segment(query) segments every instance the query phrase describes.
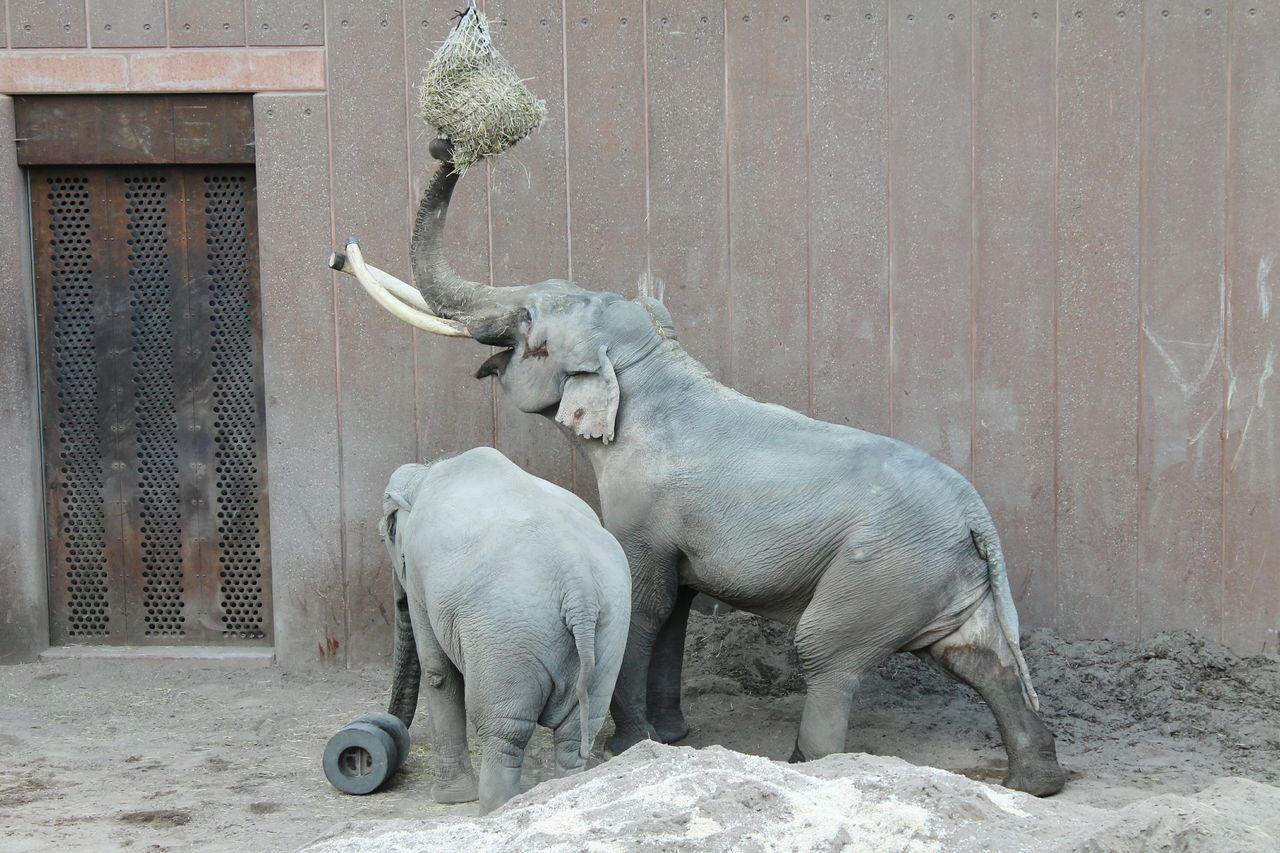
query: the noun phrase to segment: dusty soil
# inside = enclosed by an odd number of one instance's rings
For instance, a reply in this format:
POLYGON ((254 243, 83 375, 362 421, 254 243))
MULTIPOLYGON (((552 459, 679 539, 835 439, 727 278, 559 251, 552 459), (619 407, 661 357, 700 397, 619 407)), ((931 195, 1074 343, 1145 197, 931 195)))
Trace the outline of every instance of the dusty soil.
MULTIPOLYGON (((805 849, 803 838, 830 850, 854 831, 857 838, 898 838, 901 850, 991 844, 1001 826, 1028 833, 1015 811, 1052 821, 1057 839, 1098 849, 1137 849, 1157 838, 1230 850, 1264 846, 1280 808, 1280 660, 1241 656, 1190 635, 1167 635, 1134 644, 1066 640, 1037 631, 1024 644, 1048 724, 1058 734, 1060 758, 1073 775, 1066 791, 1046 806, 942 774, 925 774, 889 760, 841 756, 797 770, 717 751, 653 750, 574 779, 546 784, 511 804, 504 815, 531 808, 571 835, 589 824, 549 803, 586 803, 591 791, 666 791, 646 809, 685 808, 681 849, 723 849, 736 825, 747 840, 753 807, 739 782, 727 786, 728 800, 700 788, 672 799, 664 778, 709 779, 731 767, 753 779, 773 779, 768 795, 817 818, 788 844, 776 819, 759 849, 805 849), (925 810, 923 829, 902 829, 898 812, 884 812, 883 837, 849 821, 875 803, 925 810), (831 824, 833 803, 858 799, 858 808, 841 810, 841 825, 831 824), (688 823, 695 805, 720 828, 688 823), (1189 820, 1195 832, 1178 835, 1189 820)), ((403 819, 447 817, 453 833, 490 832, 472 820, 474 805, 440 807, 430 800, 431 771, 424 724, 415 724, 413 754, 388 789, 365 798, 340 795, 323 778, 318 757, 328 736, 358 714, 383 708, 390 681, 386 671, 287 673, 276 669, 229 671, 170 664, 70 660, 0 668, 0 748, 8 771, 0 780, 0 832, 5 850, 88 849, 291 849, 321 837, 368 837, 380 827, 404 833, 403 819)), ((692 618, 685 709, 693 728, 687 746, 711 746, 777 759, 789 756, 803 697, 786 630, 739 613, 692 618)), ((898 656, 867 681, 858 697, 847 749, 953 771, 981 782, 999 782, 1005 757, 990 713, 969 691, 909 656, 898 656)), ((544 751, 528 762, 530 784, 542 775, 544 751)))

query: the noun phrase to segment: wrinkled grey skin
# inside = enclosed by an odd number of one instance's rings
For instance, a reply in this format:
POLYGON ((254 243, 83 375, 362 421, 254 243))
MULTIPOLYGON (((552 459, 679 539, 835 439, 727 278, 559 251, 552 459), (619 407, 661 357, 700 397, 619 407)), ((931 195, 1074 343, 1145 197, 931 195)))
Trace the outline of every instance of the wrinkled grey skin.
MULTIPOLYGON (((521 410, 553 417, 570 430, 596 472, 604 522, 626 551, 633 580, 631 632, 612 707, 617 730, 608 746, 615 754, 646 737, 672 742, 688 733, 680 705, 680 675, 689 604, 699 590, 743 609, 796 626, 796 641, 808 688, 793 760, 813 759, 844 749, 853 691, 865 674, 894 652, 914 651, 978 690, 995 715, 1010 759, 1005 785, 1040 795, 1055 793, 1065 784, 1052 736, 1036 713, 1038 705, 1018 645, 1018 628, 996 530, 978 494, 961 475, 916 448, 879 435, 810 419, 785 408, 757 402, 719 384, 674 339, 669 314, 652 299, 629 300, 555 279, 528 286, 494 288, 461 279, 445 261, 442 244, 445 215, 456 179, 442 165, 421 199, 411 254, 416 285, 435 314, 464 322, 477 341, 507 348, 486 360, 477 376, 496 374, 506 394, 521 410)), ((437 139, 432 155, 447 161, 448 144, 437 139)))
POLYGON ((408 726, 414 717, 422 672, 426 675, 426 699, 433 731, 432 748, 437 777, 432 796, 444 804, 479 800, 483 815, 517 794, 525 748, 538 723, 554 730, 556 766, 563 775, 584 769, 592 741, 602 725, 625 648, 629 613, 630 578, 623 551, 586 504, 570 492, 524 472, 495 449, 481 447, 430 465, 404 465, 394 472, 386 489, 381 530, 392 560, 396 611, 391 711, 408 726), (467 749, 467 713, 484 743, 478 787, 467 749))

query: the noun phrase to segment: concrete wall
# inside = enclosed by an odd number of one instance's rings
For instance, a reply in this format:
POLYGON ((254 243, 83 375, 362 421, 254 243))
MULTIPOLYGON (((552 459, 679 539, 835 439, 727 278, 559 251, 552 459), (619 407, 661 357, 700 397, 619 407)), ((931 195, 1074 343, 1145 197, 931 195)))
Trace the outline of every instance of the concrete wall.
MULTIPOLYGON (((499 44, 551 110, 538 135, 461 181, 450 225, 453 263, 469 277, 504 284, 569 274, 585 286, 632 294, 661 287, 687 347, 723 380, 758 398, 904 438, 933 452, 973 479, 997 516, 1023 621, 1081 635, 1126 638, 1185 627, 1247 651, 1276 650, 1280 610, 1280 398, 1273 388, 1280 313, 1272 311, 1280 219, 1280 8, 1258 2, 780 0, 484 0, 499 44)), ((412 207, 430 167, 413 87, 431 48, 447 31, 456 0, 201 0, 7 0, 0 91, 255 91, 277 647, 282 663, 364 665, 389 653, 388 568, 375 532, 380 486, 400 462, 491 443, 531 470, 592 497, 591 471, 550 424, 518 412, 470 374, 484 355, 472 344, 415 334, 322 268, 333 243, 354 232, 371 260, 405 278, 412 207)), ((7 571, 26 621, 5 648, 38 648, 44 571, 37 542, 24 541, 7 571)), ((26 501, 6 504, 0 534, 39 509, 29 482, 26 501)), ((5 408, 4 436, 31 431, 32 405, 5 408)))
MULTIPOLYGON (((0 589, 0 664, 27 660, 49 646, 48 603, 45 564, 44 509, 37 366, 34 342, 35 311, 30 258, 26 191, 13 146, 0 144, 0 457, 5 461, 0 467, 0 589)), ((0 141, 14 138, 13 99, 0 95, 0 141)))

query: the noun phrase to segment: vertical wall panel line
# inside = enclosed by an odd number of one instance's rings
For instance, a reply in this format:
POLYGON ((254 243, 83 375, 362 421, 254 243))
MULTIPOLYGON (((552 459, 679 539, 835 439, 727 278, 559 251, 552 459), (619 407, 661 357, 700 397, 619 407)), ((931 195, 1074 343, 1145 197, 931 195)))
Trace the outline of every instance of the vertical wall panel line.
POLYGON ((970 66, 969 70, 970 98, 970 249, 969 328, 970 437, 969 477, 972 482, 977 480, 977 453, 978 439, 977 420, 978 398, 977 373, 977 314, 979 277, 977 199, 977 136, 976 127, 978 107, 977 92, 977 75, 978 71, 976 29, 977 8, 970 2, 970 66))
POLYGON ((1147 159, 1146 145, 1147 133, 1148 71, 1146 42, 1147 24, 1146 14, 1148 7, 1143 5, 1140 35, 1138 135, 1138 214, 1139 230, 1137 252, 1137 275, 1139 283, 1137 295, 1137 327, 1135 331, 1137 342, 1137 417, 1135 443, 1136 453, 1135 466, 1137 505, 1137 534, 1135 548, 1135 616, 1138 636, 1142 637, 1144 596, 1141 584, 1146 534, 1142 527, 1144 495, 1142 486, 1144 439, 1145 394, 1146 390, 1145 362, 1146 348, 1143 330, 1145 322, 1145 289, 1142 285, 1144 275, 1145 231, 1143 227, 1146 204, 1145 198, 1147 159))
POLYGON ((724 166, 723 177, 725 208, 725 232, 727 300, 727 364, 725 382, 732 387, 734 383, 734 292, 732 256, 733 249, 732 208, 732 193, 731 182, 733 149, 731 138, 732 118, 729 79, 729 19, 728 0, 723 1, 723 30, 722 53, 724 61, 723 95, 724 113, 724 166))
POLYGON ((896 388, 894 380, 895 369, 894 278, 894 249, 893 228, 894 214, 892 190, 893 182, 893 146, 890 141, 892 137, 894 68, 893 55, 893 17, 891 5, 886 0, 884 11, 886 22, 885 51, 886 71, 885 89, 886 107, 886 173, 885 196, 886 236, 886 263, 887 363, 888 411, 889 436, 896 436, 895 406, 896 388))
POLYGON ((1219 315, 1223 357, 1220 371, 1222 422, 1219 429, 1220 519, 1220 590, 1221 610, 1218 637, 1218 642, 1225 642, 1228 621, 1227 576, 1227 444, 1229 405, 1228 391, 1230 378, 1229 354, 1230 350, 1227 289, 1230 285, 1232 271, 1230 261, 1232 215, 1231 170, 1232 63, 1233 55, 1232 25, 1234 4, 1227 4, 1224 10, 1226 14, 1225 103, 1225 137, 1224 168, 1226 183, 1224 194, 1224 232, 1219 315))
MULTIPOLYGON (((407 4, 401 2, 402 30, 403 76, 406 132, 405 141, 405 172, 406 186, 413 188, 412 129, 411 124, 413 113, 411 106, 412 78, 410 74, 408 54, 409 46, 407 4)), ((421 330, 414 327, 411 331, 411 351, 415 422, 414 462, 423 462, 422 445, 422 424, 417 416, 421 411, 421 392, 419 347, 421 330)), ((412 241, 412 231, 415 220, 415 199, 411 190, 406 199, 406 224, 410 245, 412 241)), ((414 280, 410 274, 410 284, 414 280)))
POLYGON ((562 34, 562 96, 564 104, 564 141, 566 234, 567 279, 573 281, 572 221, 570 159, 569 140, 569 91, 567 45, 568 41, 567 34, 568 23, 567 18, 567 0, 561 0, 562 34))
MULTIPOLYGON (((492 164, 487 157, 485 163, 486 185, 486 216, 488 243, 488 282, 490 286, 496 286, 495 271, 493 255, 493 185, 492 164)), ((496 375, 489 377, 491 404, 491 446, 496 449, 500 447, 500 434, 499 399, 500 387, 496 375)), ((492 345, 489 349, 491 354, 497 350, 492 345)))
MULTIPOLYGON (((341 333, 338 293, 338 273, 330 271, 331 293, 334 320, 335 404, 337 423, 336 438, 338 479, 340 564, 343 592, 343 634, 341 650, 343 668, 349 667, 350 609, 347 603, 349 599, 350 585, 347 562, 346 474, 344 465, 343 432, 341 333)), ((325 44, 325 95, 330 224, 330 242, 336 249, 337 241, 333 144, 333 103, 328 56, 330 41, 328 29, 328 0, 322 3, 322 22, 325 44)), ((166 22, 168 13, 166 4, 166 22)))
POLYGON ((1053 86, 1054 108, 1053 151, 1053 281, 1052 376, 1053 398, 1052 466, 1052 513, 1051 518, 1053 546, 1052 556, 1053 592, 1053 628, 1057 629, 1061 624, 1061 572, 1059 532, 1059 451, 1061 415, 1060 411, 1061 401, 1059 390, 1059 304, 1060 298, 1059 275, 1061 260, 1059 213, 1060 181, 1059 156, 1060 96, 1060 33, 1061 27, 1060 0, 1054 3, 1054 67, 1053 86))
MULTIPOLYGON (((567 0, 561 0, 562 48, 562 101, 564 105, 564 121, 563 125, 564 139, 565 199, 567 277, 569 281, 573 281, 573 260, 572 217, 570 153, 569 142, 570 133, 569 122, 569 82, 567 49, 568 37, 567 0)), ((577 455, 570 441, 569 458, 569 488, 573 490, 577 481, 577 455)))
POLYGON ((650 289, 654 286, 652 269, 651 208, 650 98, 649 81, 649 35, 648 22, 649 0, 644 0, 641 6, 642 16, 642 68, 644 155, 645 183, 645 275, 650 289))
MULTIPOLYGON (((811 86, 812 66, 811 57, 810 0, 805 0, 805 27, 805 125, 806 223, 805 232, 807 241, 812 239, 813 223, 812 209, 813 205, 812 154, 812 105, 811 86)), ((814 414, 813 329, 813 263, 811 246, 806 246, 805 259, 806 283, 806 355, 807 413, 811 418, 814 414)))
MULTIPOLYGON (((492 158, 485 158, 484 162, 486 179, 486 222, 488 242, 488 282, 490 286, 497 286, 493 251, 494 246, 493 233, 493 167, 492 158)), ((496 449, 500 449, 500 403, 497 396, 501 393, 498 377, 494 375, 488 379, 491 399, 491 446, 496 449)), ((480 9, 487 15, 487 0, 480 0, 480 9)), ((490 345, 488 349, 491 356, 498 349, 490 345)))

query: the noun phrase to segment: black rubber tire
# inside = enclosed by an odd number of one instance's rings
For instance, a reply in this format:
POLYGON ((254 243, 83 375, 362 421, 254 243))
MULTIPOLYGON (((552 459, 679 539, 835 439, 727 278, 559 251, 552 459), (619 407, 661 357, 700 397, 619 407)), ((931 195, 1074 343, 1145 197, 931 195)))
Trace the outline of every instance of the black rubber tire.
POLYGON ((336 733, 326 744, 322 761, 325 775, 334 787, 347 794, 364 795, 374 792, 389 778, 400 760, 394 738, 380 727, 371 723, 353 722, 336 733))
POLYGON ((370 713, 357 718, 352 722, 371 723, 387 732, 394 740, 398 751, 399 761, 393 766, 393 771, 403 764, 409 754, 411 741, 408 729, 399 718, 389 713, 370 713))

